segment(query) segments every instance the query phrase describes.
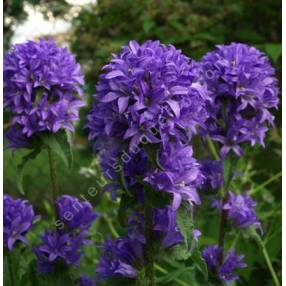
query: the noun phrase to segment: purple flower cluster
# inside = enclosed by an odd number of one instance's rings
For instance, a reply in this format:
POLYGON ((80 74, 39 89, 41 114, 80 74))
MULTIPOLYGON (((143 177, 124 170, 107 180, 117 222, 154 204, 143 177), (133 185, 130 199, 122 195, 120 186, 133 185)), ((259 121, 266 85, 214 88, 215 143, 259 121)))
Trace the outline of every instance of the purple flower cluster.
POLYGON ((98 218, 99 214, 93 211, 91 204, 87 201, 82 202, 78 199, 74 197, 67 195, 62 195, 56 202, 57 206, 58 216, 61 222, 62 222, 71 230, 78 229, 82 231, 89 229, 94 220, 98 218))
POLYGON ((102 68, 106 73, 100 74, 100 80, 97 86, 97 92, 92 110, 88 118, 89 138, 103 144, 111 138, 115 138, 120 142, 128 142, 130 149, 139 145, 144 135, 150 143, 162 142, 163 145, 167 145, 170 139, 187 143, 196 131, 195 127, 203 124, 207 116, 205 108, 205 101, 207 96, 206 88, 199 80, 197 74, 197 63, 190 63, 190 59, 185 56, 171 45, 166 46, 157 41, 147 41, 141 45, 132 40, 127 47, 126 45, 119 54, 114 56, 110 63, 102 68))
POLYGON ((242 228, 246 228, 253 225, 258 227, 262 231, 261 225, 256 216, 255 210, 254 209, 256 205, 255 201, 251 199, 247 193, 237 195, 232 193, 233 192, 229 192, 229 196, 227 201, 225 205, 224 203, 223 209, 227 211, 228 219, 232 221, 236 227, 242 228))
POLYGON ((218 45, 216 50, 205 55, 202 60, 204 74, 212 99, 208 109, 209 115, 207 122, 208 132, 212 138, 222 144, 221 155, 223 157, 231 150, 235 152, 238 156, 242 156, 243 152, 241 144, 245 142, 250 142, 252 146, 256 144, 264 145, 264 139, 268 124, 273 126, 274 122, 274 116, 270 113, 269 109, 278 107, 278 93, 277 80, 274 74, 274 69, 265 55, 253 47, 238 43, 233 43, 229 45, 218 45))
POLYGON ((23 44, 18 44, 13 47, 12 51, 6 54, 4 58, 4 108, 11 113, 13 126, 7 135, 11 147, 18 148, 28 146, 31 136, 44 131, 55 133, 62 129, 74 130, 72 123, 78 119, 79 113, 79 108, 84 105, 82 98, 82 93, 80 87, 84 82, 80 67, 76 62, 75 57, 65 48, 58 48, 53 40, 42 40, 38 42, 29 41, 23 44), (14 141, 13 136, 17 137, 14 141))
POLYGON ((242 255, 239 256, 232 250, 227 253, 222 265, 219 265, 219 259, 221 255, 221 249, 216 245, 209 245, 211 246, 206 246, 202 252, 202 255, 206 262, 209 270, 212 272, 216 273, 217 276, 220 280, 228 285, 230 285, 232 281, 239 279, 238 275, 234 272, 236 269, 245 268, 247 265, 243 262, 244 256, 242 255))
POLYGON ((120 277, 135 278, 138 273, 138 268, 142 267, 143 263, 143 245, 140 241, 131 239, 128 235, 114 240, 108 239, 104 242, 103 247, 103 253, 99 262, 97 266, 96 270, 98 274, 97 277, 98 281, 100 281, 114 277, 120 277))
POLYGON ((40 274, 45 274, 60 269, 64 266, 65 267, 78 264, 80 260, 82 253, 81 247, 85 242, 85 236, 81 235, 77 235, 57 230, 52 231, 47 231, 41 236, 42 244, 35 248, 35 253, 37 257, 38 261, 38 270, 40 274))
POLYGON ((123 47, 121 52, 113 57, 110 63, 102 68, 105 72, 101 74, 92 110, 88 117, 89 139, 95 141, 94 148, 100 151, 101 163, 105 176, 112 180, 112 190, 118 188, 118 174, 123 168, 123 177, 128 188, 134 187, 139 194, 141 189, 136 180, 136 176, 145 178, 146 181, 150 181, 158 190, 164 190, 160 185, 160 179, 167 178, 165 191, 174 195, 174 201, 178 204, 181 199, 185 199, 191 202, 199 203, 196 187, 200 186, 202 182, 199 165, 192 157, 191 148, 183 148, 197 132, 198 127, 204 127, 204 123, 208 116, 206 109, 206 102, 208 98, 207 87, 200 72, 200 65, 192 61, 171 45, 166 46, 157 41, 148 41, 140 45, 136 41, 131 41, 128 46, 123 47), (147 155, 143 147, 147 145, 158 144, 161 154, 160 160, 165 164, 166 170, 147 174, 147 155), (130 160, 124 161, 124 153, 128 156, 130 160), (182 159, 187 154, 189 161, 182 159), (177 158, 171 157, 178 153, 177 158), (171 148, 169 142, 173 142, 171 148), (122 166, 118 166, 120 161, 122 166))
POLYGON ((90 227, 93 221, 98 218, 98 214, 93 211, 90 203, 86 202, 80 202, 78 199, 71 196, 63 195, 57 201, 57 208, 59 220, 57 223, 58 228, 54 230, 45 232, 42 236, 42 244, 35 248, 35 253, 38 259, 38 269, 39 273, 44 274, 55 270, 61 267, 66 267, 78 264, 82 255, 82 246, 90 242, 86 238, 90 227))
POLYGON ((177 209, 181 203, 182 199, 186 200, 191 204, 200 204, 200 199, 196 189, 197 188, 202 186, 204 181, 204 177, 202 174, 198 161, 193 158, 193 151, 191 146, 180 147, 177 145, 169 144, 169 146, 162 151, 159 157, 159 163, 163 170, 155 169, 145 180, 152 185, 155 190, 160 191, 164 191, 173 194, 173 208, 177 209))
POLYGON ((205 188, 213 190, 217 190, 221 188, 222 187, 224 183, 223 172, 223 165, 221 161, 204 160, 200 162, 201 166, 201 170, 204 177, 205 177, 205 181, 203 186, 204 190, 205 188))
POLYGON ((26 240, 25 236, 32 226, 35 221, 38 217, 35 214, 32 205, 28 201, 20 199, 15 199, 8 195, 4 194, 3 203, 3 229, 4 235, 3 233, 4 246, 11 251, 13 249, 14 245, 17 241, 21 241, 23 243, 27 244, 27 240, 26 240))
MULTIPOLYGON (((146 241, 145 242, 144 227, 144 215, 135 211, 129 218, 128 223, 128 235, 115 240, 107 239, 103 246, 103 253, 97 267, 98 277, 99 281, 114 277, 121 277, 134 278, 138 275, 138 271, 144 264, 144 259, 143 252, 146 241)), ((180 232, 176 222, 176 211, 169 207, 162 209, 154 209, 153 216, 153 228, 155 241, 165 249, 183 242, 183 237, 180 232)), ((197 239, 200 234, 197 230, 193 236, 197 239)))

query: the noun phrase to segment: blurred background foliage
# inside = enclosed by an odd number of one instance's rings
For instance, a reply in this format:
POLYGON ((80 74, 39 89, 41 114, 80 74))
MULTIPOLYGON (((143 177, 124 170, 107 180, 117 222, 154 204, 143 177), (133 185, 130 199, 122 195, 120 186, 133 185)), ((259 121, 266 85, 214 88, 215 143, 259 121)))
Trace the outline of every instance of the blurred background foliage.
MULTIPOLYGON (((86 76, 86 83, 84 87, 88 104, 82 111, 81 121, 78 125, 74 140, 74 163, 71 170, 66 170, 61 161, 57 162, 59 192, 77 195, 86 193, 89 187, 96 186, 100 174, 96 163, 93 159, 92 149, 87 140, 87 133, 84 127, 86 114, 90 107, 91 97, 94 92, 101 66, 108 62, 112 53, 118 52, 131 38, 141 42, 148 39, 158 39, 166 44, 170 43, 183 50, 183 52, 194 59, 198 59, 217 44, 236 42, 243 42, 257 47, 265 52, 270 58, 277 71, 277 75, 281 83, 281 1, 277 0, 148 0, 99 0, 92 4, 87 4, 75 15, 71 18, 71 29, 59 37, 55 36, 57 41, 68 43, 80 62, 86 76)), ((241 191, 250 190, 257 202, 257 211, 264 228, 264 241, 273 265, 281 280, 281 107, 276 113, 276 126, 268 135, 265 148, 252 148, 246 151, 246 155, 240 162, 239 169, 241 173, 236 180, 235 187, 241 191)), ((27 15, 23 7, 27 3, 40 9, 47 19, 50 17, 65 18, 71 9, 71 4, 63 0, 58 1, 36 0, 21 1, 17 0, 4 0, 4 48, 8 50, 16 26, 24 22, 27 15)), ((261 251, 255 241, 248 239, 246 233, 230 233, 227 239, 230 246, 236 243, 238 251, 245 254, 248 267, 240 272, 242 278, 238 285, 270 286, 274 284, 261 251)), ((48 197, 47 193, 50 187, 47 160, 47 154, 43 153, 26 167, 24 181, 25 197, 31 200, 38 211, 44 214, 49 214, 48 197)), ((26 150, 13 152, 7 149, 4 153, 4 191, 21 197, 17 189, 17 166, 26 150)), ((200 244, 213 243, 217 233, 218 217, 215 211, 206 204, 197 211, 197 227, 201 229, 203 234, 200 244)), ((116 225, 117 213, 117 204, 103 198, 99 203, 96 197, 94 203, 104 214, 108 223, 101 222, 101 231, 107 235, 113 236, 112 225, 116 225)), ((98 253, 91 248, 81 267, 88 273, 94 273, 94 266, 91 262, 98 253)), ((167 260, 162 262, 167 271, 175 276, 179 266, 167 260)), ((195 281, 192 272, 187 269, 176 274, 186 281, 195 281)), ((163 278, 160 285, 178 285, 163 278)))

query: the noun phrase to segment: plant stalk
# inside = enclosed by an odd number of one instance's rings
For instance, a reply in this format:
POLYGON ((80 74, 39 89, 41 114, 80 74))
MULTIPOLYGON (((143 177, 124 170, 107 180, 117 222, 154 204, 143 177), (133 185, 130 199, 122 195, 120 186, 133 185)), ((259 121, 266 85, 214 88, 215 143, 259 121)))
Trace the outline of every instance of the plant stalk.
POLYGON ((54 212, 55 218, 57 217, 56 202, 57 199, 59 194, 58 193, 56 182, 56 176, 55 159, 54 154, 52 149, 48 146, 47 148, 48 152, 49 163, 50 175, 52 191, 52 195, 51 198, 52 202, 51 203, 54 207, 54 212))
POLYGON ((144 251, 145 265, 145 273, 146 285, 149 286, 153 286, 155 285, 154 278, 154 259, 153 252, 154 254, 153 245, 153 217, 152 208, 149 204, 145 198, 144 207, 145 227, 145 236, 146 242, 144 251))

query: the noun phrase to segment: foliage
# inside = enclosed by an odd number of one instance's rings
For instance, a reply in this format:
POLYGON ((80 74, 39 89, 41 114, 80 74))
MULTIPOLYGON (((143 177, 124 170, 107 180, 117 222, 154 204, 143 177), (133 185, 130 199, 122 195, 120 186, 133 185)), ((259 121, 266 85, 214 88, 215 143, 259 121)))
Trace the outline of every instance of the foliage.
MULTIPOLYGON (((266 52, 277 69, 278 78, 281 74, 281 3, 277 0, 254 1, 250 0, 229 1, 209 0, 204 1, 194 0, 163 1, 147 0, 98 0, 96 5, 87 6, 73 21, 73 34, 71 40, 71 47, 85 71, 87 83, 85 87, 86 93, 90 95, 94 92, 100 68, 109 61, 111 53, 115 53, 132 38, 141 42, 147 39, 158 39, 165 43, 171 43, 188 55, 198 59, 206 52, 213 49, 215 44, 237 41, 244 42, 256 46, 266 52)), ((99 170, 97 159, 92 159, 92 151, 82 127, 87 122, 83 121, 78 127, 73 144, 73 164, 70 169, 65 168, 64 162, 70 164, 71 159, 68 146, 63 150, 58 150, 56 142, 51 142, 61 155, 56 161, 57 176, 60 194, 86 195, 90 187, 98 188, 99 192, 91 201, 96 210, 104 214, 93 225, 88 236, 93 242, 85 247, 85 255, 79 267, 72 269, 73 279, 78 277, 83 273, 94 277, 96 263, 100 257, 101 250, 97 247, 107 236, 115 238, 125 234, 126 213, 132 203, 122 199, 113 201, 106 195, 101 196, 102 186, 106 182, 99 170), (118 224, 118 215, 123 224, 118 224)), ((258 202, 256 212, 263 226, 264 234, 261 238, 281 282, 281 111, 276 112, 276 127, 268 136, 265 149, 255 148, 247 150, 237 166, 237 176, 231 182, 232 189, 242 191, 249 190, 253 198, 258 202)), ((23 186, 25 197, 29 199, 43 219, 35 225, 33 232, 28 235, 30 246, 19 250, 22 254, 14 253, 14 266, 20 269, 18 278, 21 285, 62 285, 62 281, 47 281, 35 275, 35 259, 31 248, 39 243, 39 234, 51 224, 52 211, 49 202, 50 183, 48 176, 47 154, 45 150, 24 167, 23 186)), ((158 285, 166 286, 189 285, 210 285, 205 282, 205 267, 197 250, 208 244, 216 243, 216 236, 220 220, 217 212, 207 204, 195 209, 195 225, 203 234, 191 257, 177 260, 173 259, 174 255, 182 254, 184 250, 178 248, 176 253, 169 252, 156 257, 155 274, 158 285), (195 270, 194 263, 200 270, 195 270)), ((226 247, 236 246, 237 253, 245 253, 248 267, 240 271, 241 280, 233 285, 273 285, 273 281, 260 245, 250 232, 231 231, 227 234, 226 247)), ((13 19, 4 25, 5 43, 7 48, 13 32, 13 25, 22 22, 26 16, 22 4, 27 3, 39 6, 44 13, 52 12, 54 16, 64 15, 68 6, 65 1, 14 1, 4 0, 4 17, 13 19)), ((13 154, 9 151, 4 152, 4 192, 20 197, 17 184, 19 173, 18 167, 29 151, 20 150, 13 154)), ((194 151, 200 158, 210 152, 207 144, 203 144, 199 139, 193 138, 194 151)), ((9 268, 5 274, 5 285, 9 285, 9 268)), ((129 281, 118 281, 119 285, 128 285, 129 281)), ((158 201, 157 197, 150 197, 150 200, 158 201)), ((64 275, 66 285, 69 277, 64 275)), ((185 228, 183 220, 180 227, 185 228)), ((186 247, 192 246, 191 240, 186 247)), ((190 230, 186 227, 186 235, 190 230)))

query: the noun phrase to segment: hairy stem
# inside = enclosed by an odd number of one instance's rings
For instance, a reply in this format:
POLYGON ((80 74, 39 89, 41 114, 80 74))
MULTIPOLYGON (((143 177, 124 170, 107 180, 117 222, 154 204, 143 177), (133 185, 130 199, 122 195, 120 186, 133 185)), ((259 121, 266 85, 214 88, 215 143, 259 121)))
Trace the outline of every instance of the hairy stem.
POLYGON ((55 159, 54 154, 51 148, 49 147, 47 147, 48 152, 49 164, 50 171, 50 175, 52 190, 52 205, 54 206, 54 210, 55 218, 57 217, 56 205, 56 201, 58 197, 58 192, 56 184, 56 174, 55 163, 55 159))
POLYGON ((255 235, 256 240, 261 248, 262 250, 263 255, 265 259, 267 266, 272 276, 273 281, 275 286, 279 286, 281 285, 279 281, 278 277, 275 271, 271 262, 271 260, 268 253, 264 242, 259 235, 255 232, 254 237, 255 235))
MULTIPOLYGON (((225 232, 227 224, 227 213, 225 210, 221 210, 221 214, 220 221, 219 229, 218 244, 221 250, 221 253, 219 259, 219 265, 221 265, 223 264, 224 254, 224 248, 225 232)), ((222 206, 226 203, 228 197, 228 193, 227 190, 226 190, 223 197, 222 206)))
MULTIPOLYGON (((226 159, 225 157, 224 168, 224 185, 222 189, 223 196, 222 203, 221 207, 223 208, 228 199, 228 193, 231 182, 233 175, 233 171, 237 162, 236 158, 233 160, 231 155, 230 153, 226 159)), ((223 265, 224 253, 224 245, 225 235, 227 224, 227 211, 223 209, 221 211, 219 230, 218 241, 218 246, 219 246, 221 250, 221 254, 219 258, 219 265, 223 265)))
POLYGON ((153 251, 154 253, 153 246, 153 219, 152 208, 146 200, 145 199, 144 206, 145 226, 145 236, 146 242, 144 251, 145 265, 145 273, 146 285, 149 286, 153 286, 155 285, 154 278, 154 262, 153 251))

